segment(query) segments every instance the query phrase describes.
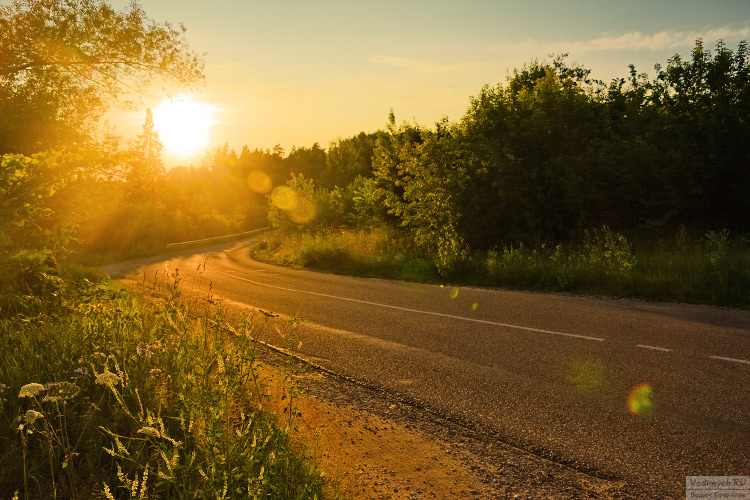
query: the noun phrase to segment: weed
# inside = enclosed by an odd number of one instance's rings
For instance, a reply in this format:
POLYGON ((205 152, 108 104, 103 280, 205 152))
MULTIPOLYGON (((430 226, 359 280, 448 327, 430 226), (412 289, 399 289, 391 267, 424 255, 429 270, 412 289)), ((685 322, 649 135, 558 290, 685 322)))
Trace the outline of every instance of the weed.
POLYGON ((24 499, 43 498, 321 498, 324 484, 319 472, 292 442, 286 430, 294 426, 296 389, 288 384, 283 423, 268 409, 265 382, 258 374, 253 318, 246 318, 235 328, 226 323, 223 308, 210 296, 191 302, 181 291, 182 274, 176 271, 143 282, 164 295, 161 306, 149 305, 131 293, 86 280, 61 285, 55 292, 60 298, 54 308, 45 307, 46 300, 15 309, 19 312, 0 318, 0 342, 12 351, 0 359, 0 407, 3 424, 0 428, 0 497, 22 492, 24 499))

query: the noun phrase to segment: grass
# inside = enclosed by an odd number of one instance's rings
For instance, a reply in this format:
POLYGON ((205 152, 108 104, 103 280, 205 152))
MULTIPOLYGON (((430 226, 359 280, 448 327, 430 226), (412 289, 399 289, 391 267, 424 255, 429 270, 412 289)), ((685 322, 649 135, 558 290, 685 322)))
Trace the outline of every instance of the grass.
POLYGON ((299 233, 291 235, 272 233, 261 243, 255 253, 256 257, 264 261, 292 267, 301 267, 360 276, 389 278, 410 281, 440 281, 441 277, 430 260, 418 255, 413 245, 409 241, 383 229, 368 230, 311 233, 299 233))
POLYGON ((561 292, 740 307, 750 307, 750 245, 746 239, 730 238, 729 232, 710 232, 698 239, 690 240, 681 232, 673 241, 633 245, 624 237, 605 228, 585 232, 580 242, 550 248, 545 246, 533 248, 522 245, 486 252, 464 253, 445 266, 421 254, 406 235, 381 229, 269 235, 256 252, 258 259, 278 264, 360 276, 380 277, 430 283, 449 282, 460 284, 556 292, 561 292))
POLYGON ((294 423, 294 386, 287 384, 283 390, 285 417, 271 413, 270 389, 259 373, 254 337, 263 321, 247 316, 235 328, 226 322, 222 308, 209 294, 199 299, 182 298, 179 275, 174 274, 156 286, 162 293, 158 305, 147 302, 134 293, 82 278, 74 282, 48 275, 42 289, 33 295, 3 294, 0 321, 0 343, 5 349, 0 365, 0 498, 244 498, 323 498, 327 488, 321 473, 289 435, 294 423))

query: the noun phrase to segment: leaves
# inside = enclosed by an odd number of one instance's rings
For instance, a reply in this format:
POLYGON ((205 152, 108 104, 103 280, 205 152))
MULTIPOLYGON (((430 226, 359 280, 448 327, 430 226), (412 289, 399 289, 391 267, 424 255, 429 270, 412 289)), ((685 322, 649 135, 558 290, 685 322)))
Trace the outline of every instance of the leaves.
POLYGON ((31 153, 57 147, 70 142, 84 142, 89 135, 92 127, 112 102, 127 104, 134 94, 146 92, 152 85, 161 84, 168 92, 203 81, 203 61, 189 47, 182 32, 168 23, 158 23, 148 18, 142 8, 135 2, 119 13, 103 0, 20 0, 0 7, 0 94, 0 105, 5 119, 0 125, 0 152, 18 152, 31 153))

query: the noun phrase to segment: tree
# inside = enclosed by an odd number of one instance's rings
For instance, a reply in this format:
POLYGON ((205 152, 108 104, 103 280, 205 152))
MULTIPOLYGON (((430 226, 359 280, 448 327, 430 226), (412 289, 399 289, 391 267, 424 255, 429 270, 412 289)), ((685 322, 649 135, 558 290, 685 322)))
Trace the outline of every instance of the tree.
POLYGON ((358 176, 367 177, 373 177, 372 160, 378 136, 383 132, 367 134, 361 131, 358 135, 331 143, 326 156, 326 168, 321 179, 321 186, 331 189, 338 186, 342 188, 352 183, 358 176))
POLYGON ((661 149, 670 151, 674 159, 664 173, 666 195, 673 206, 676 222, 701 227, 728 227, 745 231, 750 225, 750 203, 747 194, 750 187, 750 157, 747 146, 750 140, 750 51, 746 42, 741 42, 735 53, 719 40, 714 51, 706 50, 700 38, 693 49, 691 59, 685 60, 677 54, 669 59, 666 68, 657 67, 658 73, 652 84, 651 105, 659 110, 662 118, 659 131, 652 139, 661 149))
POLYGON ((588 186, 599 177, 609 177, 595 152, 607 138, 601 104, 597 98, 596 88, 586 83, 588 71, 578 67, 567 68, 559 58, 553 65, 534 63, 515 73, 506 86, 486 87, 475 97, 461 123, 458 143, 464 150, 461 157, 466 173, 456 197, 462 213, 457 225, 459 233, 472 249, 489 249, 510 243, 558 241, 567 238, 580 223, 597 225, 599 221, 590 219, 606 207, 600 207, 588 186))
POLYGON ((127 179, 132 193, 137 196, 142 196, 147 193, 153 193, 156 181, 165 177, 165 171, 161 155, 163 145, 159 140, 159 135, 155 128, 151 109, 147 108, 142 134, 138 135, 131 153, 130 169, 127 179))
POLYGON ((0 124, 0 153, 11 152, 30 154, 37 151, 53 149, 74 142, 82 143, 88 139, 97 121, 113 102, 129 103, 128 96, 135 92, 143 92, 158 83, 168 92, 179 86, 189 86, 203 79, 203 61, 189 47, 184 37, 185 28, 181 26, 177 29, 168 23, 157 23, 149 18, 136 1, 119 13, 104 0, 17 0, 9 5, 0 5, 0 113, 4 118, 0 124))
POLYGON ((285 162, 290 173, 303 175, 305 178, 312 179, 319 183, 323 172, 326 166, 326 152, 316 141, 311 148, 302 147, 298 148, 292 147, 289 155, 285 158, 285 162))
POLYGON ((274 227, 288 233, 298 232, 305 230, 319 229, 330 224, 331 210, 330 195, 326 190, 316 189, 313 179, 307 179, 302 175, 292 174, 290 179, 285 186, 279 186, 275 188, 268 198, 269 206, 269 220, 274 227))

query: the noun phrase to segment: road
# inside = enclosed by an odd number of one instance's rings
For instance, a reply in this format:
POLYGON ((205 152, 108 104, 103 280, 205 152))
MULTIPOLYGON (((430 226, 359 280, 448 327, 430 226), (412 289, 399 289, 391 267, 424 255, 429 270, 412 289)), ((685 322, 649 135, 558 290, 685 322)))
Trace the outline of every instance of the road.
MULTIPOLYGON (((282 268, 259 263, 250 257, 251 241, 155 261, 104 270, 149 279, 158 271, 179 269, 185 286, 206 294, 210 281, 212 293, 231 304, 242 304, 301 320, 292 348, 303 356, 337 373, 380 388, 468 424, 502 440, 602 477, 620 479, 654 497, 684 498, 686 476, 750 475, 750 312, 696 306, 649 303, 464 287, 438 286, 349 277, 282 268)), ((268 338, 269 342, 288 343, 288 339, 268 338)))

